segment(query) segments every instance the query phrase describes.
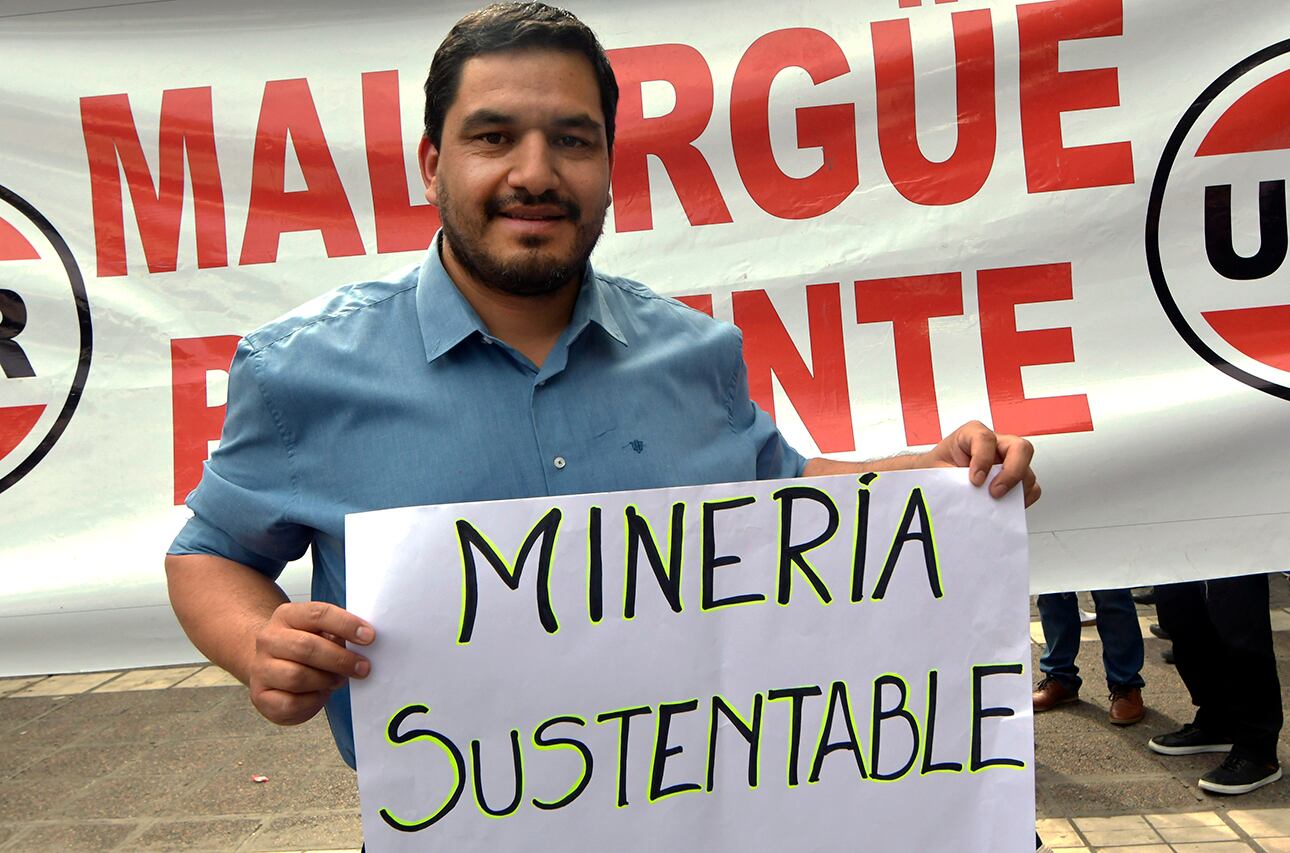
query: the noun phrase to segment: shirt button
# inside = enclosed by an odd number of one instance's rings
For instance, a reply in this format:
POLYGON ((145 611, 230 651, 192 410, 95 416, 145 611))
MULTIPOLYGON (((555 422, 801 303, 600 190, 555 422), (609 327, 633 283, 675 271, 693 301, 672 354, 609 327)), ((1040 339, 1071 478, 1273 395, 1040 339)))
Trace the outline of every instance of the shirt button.
POLYGON ((546 383, 546 379, 542 379, 544 380, 541 380, 536 383, 537 387, 544 387, 546 383))
POLYGON ((560 469, 565 468, 567 463, 565 458, 562 456, 556 456, 553 460, 553 464, 555 468, 560 469))

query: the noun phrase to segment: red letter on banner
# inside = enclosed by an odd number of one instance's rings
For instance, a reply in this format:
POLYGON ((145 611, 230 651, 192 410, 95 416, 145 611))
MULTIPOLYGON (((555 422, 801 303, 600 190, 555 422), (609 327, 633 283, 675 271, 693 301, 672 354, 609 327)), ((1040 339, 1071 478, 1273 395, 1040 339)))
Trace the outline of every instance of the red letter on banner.
POLYGON ((992 168, 996 147, 995 76, 994 43, 990 10, 976 10, 952 14, 956 62, 957 142, 953 154, 944 162, 931 162, 924 157, 918 143, 915 104, 916 89, 911 31, 908 19, 876 22, 871 25, 875 57, 877 126, 881 154, 885 170, 894 187, 911 202, 927 205, 952 205, 966 200, 980 191, 992 168))
POLYGON ((81 98, 81 116, 90 176, 98 276, 121 276, 127 273, 121 176, 124 171, 149 271, 155 273, 176 270, 180 227, 185 198, 184 160, 187 156, 193 189, 198 268, 227 266, 227 247, 222 189, 214 139, 211 87, 196 88, 167 90, 162 95, 157 162, 159 175, 155 184, 134 123, 128 96, 123 94, 81 98))
POLYGON ((764 290, 736 292, 732 295, 734 320, 745 336, 744 355, 749 375, 750 397, 774 418, 772 372, 777 378, 821 452, 851 451, 855 446, 847 380, 840 306, 840 286, 836 283, 808 285, 806 294, 811 353, 811 369, 807 367, 764 290))
POLYGON ((429 203, 410 204, 407 165, 403 144, 398 71, 364 72, 362 79, 364 126, 369 177, 371 185, 376 236, 376 252, 387 253, 426 249, 439 224, 438 209, 429 203))
POLYGON ((1128 141, 1067 148, 1062 145, 1061 114, 1065 112, 1119 106, 1118 77, 1115 67, 1059 72, 1059 41, 1123 35, 1123 0, 1050 0, 1017 7, 1020 50, 1020 113, 1028 191, 1032 193, 1133 183, 1134 179, 1131 145, 1128 141))
POLYGON ((695 294, 697 295, 678 296, 677 300, 694 309, 706 314, 710 317, 714 316, 714 303, 712 294, 695 294))
POLYGON ((979 271, 978 276, 978 297, 985 376, 994 429, 1000 432, 1027 435, 1088 431, 1093 429, 1087 398, 1084 394, 1027 399, 1024 392, 1021 367, 1031 365, 1069 363, 1074 361, 1072 333, 1069 327, 1018 331, 1016 325, 1015 306, 1021 304, 1072 299, 1071 265, 1065 263, 979 271))
POLYGON ((243 265, 276 262, 281 233, 320 230, 329 258, 364 254, 364 247, 349 203, 322 130, 307 80, 298 78, 266 82, 256 134, 248 214, 240 261, 243 265), (284 187, 287 136, 289 134, 308 189, 288 192, 284 187))
POLYGON ((942 437, 935 385, 928 320, 932 317, 957 316, 963 313, 961 277, 958 273, 857 281, 855 285, 856 314, 858 323, 892 322, 896 364, 907 443, 912 446, 938 443, 942 437))
POLYGON ((712 113, 714 96, 711 72, 702 55, 692 47, 679 44, 664 44, 611 50, 607 51, 621 90, 616 119, 616 135, 612 189, 616 233, 649 230, 653 227, 647 156, 655 155, 666 169, 691 226, 733 221, 708 163, 694 143, 708 125, 712 113), (648 81, 666 81, 675 91, 675 107, 667 115, 645 119, 641 86, 648 81))
POLYGON ((207 376, 209 371, 228 371, 239 340, 238 336, 215 336, 188 339, 172 339, 171 344, 172 366, 173 477, 175 505, 182 504, 188 493, 197 486, 202 474, 202 464, 208 457, 208 442, 220 438, 227 405, 207 406, 207 376))
POLYGON ((806 178, 792 178, 784 174, 775 160, 770 137, 769 96, 772 83, 781 71, 794 66, 806 70, 817 86, 851 71, 839 45, 825 33, 812 29, 797 28, 771 32, 754 42, 738 63, 731 91, 731 119, 733 152, 739 173, 752 199, 766 212, 783 219, 807 219, 822 215, 838 206, 858 185, 858 161, 854 107, 853 103, 799 108, 796 112, 797 141, 801 148, 821 148, 823 156, 822 166, 806 178))

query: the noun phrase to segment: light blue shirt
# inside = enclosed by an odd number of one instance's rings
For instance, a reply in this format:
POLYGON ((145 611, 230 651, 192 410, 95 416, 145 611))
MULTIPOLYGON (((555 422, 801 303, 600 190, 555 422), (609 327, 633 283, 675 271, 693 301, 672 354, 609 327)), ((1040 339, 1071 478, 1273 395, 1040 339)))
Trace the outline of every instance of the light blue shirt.
MULTIPOLYGON (((805 460, 784 441, 770 418, 750 400, 739 330, 626 279, 597 274, 588 265, 570 323, 541 367, 489 333, 447 274, 434 247, 421 265, 397 277, 346 286, 246 336, 237 349, 229 377, 229 398, 222 440, 187 502, 194 514, 169 549, 172 554, 213 554, 245 564, 271 578, 313 546, 312 598, 345 606, 344 518, 347 513, 393 507, 649 488, 800 476, 805 460)), ((326 710, 339 749, 347 763, 354 764, 348 688, 333 693, 326 710)))

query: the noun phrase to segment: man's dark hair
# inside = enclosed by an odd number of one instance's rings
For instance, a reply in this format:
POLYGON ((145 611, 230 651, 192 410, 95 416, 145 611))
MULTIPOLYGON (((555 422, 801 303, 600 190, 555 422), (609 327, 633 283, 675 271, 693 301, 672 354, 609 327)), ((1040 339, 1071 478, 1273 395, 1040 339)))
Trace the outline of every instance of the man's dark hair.
POLYGON ((456 97, 463 66, 471 58, 484 54, 521 49, 550 49, 576 53, 586 57, 593 67, 598 82, 608 148, 612 151, 618 95, 617 82, 604 50, 592 31, 571 13, 539 2, 495 4, 467 15, 455 24, 435 53, 425 84, 425 135, 436 148, 440 147, 445 115, 456 97))

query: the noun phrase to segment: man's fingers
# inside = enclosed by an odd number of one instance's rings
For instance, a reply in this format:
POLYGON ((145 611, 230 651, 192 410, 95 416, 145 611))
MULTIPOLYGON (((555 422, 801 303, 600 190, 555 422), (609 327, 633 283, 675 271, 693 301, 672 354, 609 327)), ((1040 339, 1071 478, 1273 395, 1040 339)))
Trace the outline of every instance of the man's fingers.
POLYGON ((346 679, 344 675, 315 668, 287 660, 269 659, 257 670, 257 684, 263 688, 301 694, 335 690, 345 683, 346 679))
POLYGON ((980 424, 973 422, 978 428, 971 434, 969 469, 969 479, 974 485, 979 486, 984 484, 991 468, 998 460, 999 450, 997 439, 994 432, 980 424))
POLYGON ((269 688, 252 691, 251 697, 253 705, 267 719, 279 725, 296 725, 307 721, 317 714, 325 704, 330 691, 321 691, 306 693, 297 693, 269 688))
POLYGON ((1025 499, 1025 506, 1028 507, 1037 501, 1042 494, 1042 490, 1036 479, 1032 477, 1029 483, 1027 483, 1024 493, 1025 499))
POLYGON ((349 677, 365 678, 371 668, 367 659, 346 648, 308 631, 288 628, 278 630, 263 632, 257 639, 257 651, 271 658, 303 665, 313 669, 349 677))
POLYGON ((280 618, 289 627, 317 634, 328 633, 340 639, 362 645, 370 644, 374 638, 374 631, 371 625, 348 611, 325 602, 315 601, 283 603, 274 613, 274 618, 280 618))
POLYGON ((998 436, 998 451, 1002 465, 999 473, 991 483, 990 492, 993 497, 1000 497, 1005 494, 1018 483, 1024 483, 1028 486, 1034 483, 1034 475, 1030 465, 1034 451, 1033 446, 1028 440, 1014 436, 998 436))

